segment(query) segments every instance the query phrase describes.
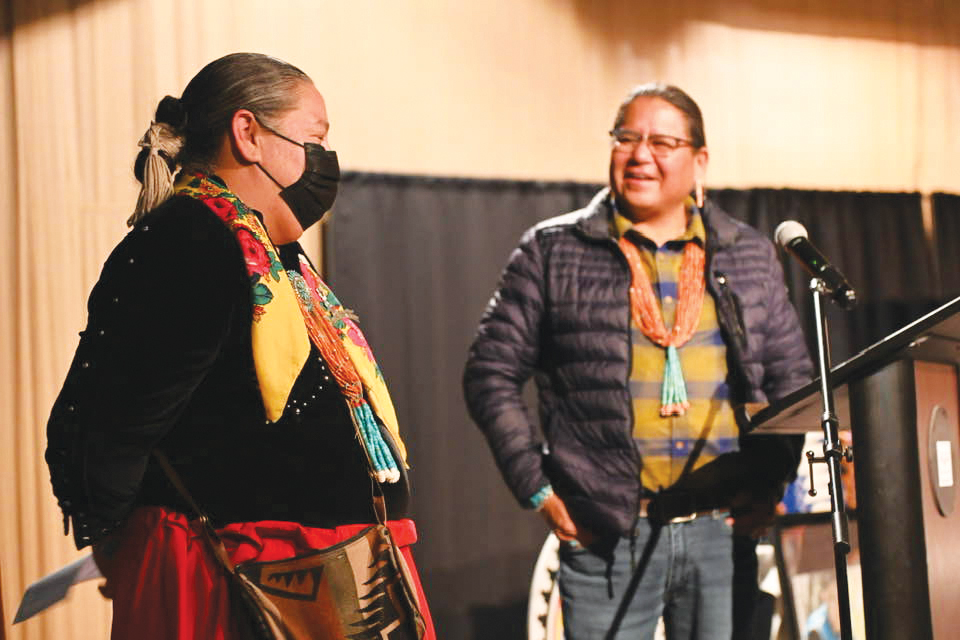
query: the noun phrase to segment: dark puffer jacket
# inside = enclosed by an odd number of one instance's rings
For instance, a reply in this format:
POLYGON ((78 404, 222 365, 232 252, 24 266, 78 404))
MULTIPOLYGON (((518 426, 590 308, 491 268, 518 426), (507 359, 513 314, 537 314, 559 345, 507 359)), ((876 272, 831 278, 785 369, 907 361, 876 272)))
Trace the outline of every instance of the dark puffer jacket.
MULTIPOLYGON (((549 482, 561 495, 574 519, 595 531, 630 534, 642 489, 638 480, 642 461, 632 437, 633 419, 629 387, 631 344, 628 265, 610 231, 612 206, 608 188, 603 190, 583 209, 544 222, 527 231, 511 257, 479 327, 464 373, 465 396, 471 416, 484 432, 507 483, 521 504, 549 482), (523 384, 534 374, 539 391, 540 417, 549 452, 547 457, 520 394, 523 384)), ((727 350, 732 404, 775 400, 810 380, 811 366, 795 310, 790 304, 774 245, 760 233, 708 203, 702 215, 707 232, 707 289, 714 299, 727 350)), ((740 451, 720 458, 714 468, 724 470, 709 479, 712 491, 729 496, 740 489, 773 490, 797 468, 800 444, 795 437, 742 436, 740 451)))

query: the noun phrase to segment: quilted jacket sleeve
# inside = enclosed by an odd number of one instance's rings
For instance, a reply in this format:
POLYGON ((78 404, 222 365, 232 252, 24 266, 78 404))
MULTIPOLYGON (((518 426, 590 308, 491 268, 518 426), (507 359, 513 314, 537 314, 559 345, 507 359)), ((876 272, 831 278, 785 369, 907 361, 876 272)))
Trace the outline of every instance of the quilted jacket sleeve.
MULTIPOLYGON (((812 376, 812 366, 796 310, 790 302, 781 266, 772 243, 764 242, 769 255, 766 261, 769 265, 767 318, 762 326, 764 347, 761 356, 763 370, 762 389, 769 402, 773 402, 809 382, 812 376)), ((803 436, 768 436, 754 435, 741 439, 741 450, 756 461, 756 468, 763 469, 762 483, 777 488, 794 473, 799 462, 803 441, 803 436)))
POLYGON ((521 395, 524 384, 531 376, 539 357, 539 332, 545 306, 544 283, 544 257, 540 249, 536 232, 532 229, 524 235, 519 246, 512 254, 502 276, 497 290, 488 305, 469 353, 463 380, 466 403, 471 416, 484 434, 507 484, 519 502, 528 508, 530 498, 549 483, 542 470, 540 441, 521 395))
POLYGON ((774 248, 770 244, 770 289, 769 320, 765 328, 765 347, 763 355, 764 376, 762 384, 764 392, 770 401, 774 401, 785 396, 790 392, 810 382, 813 369, 797 314, 789 299, 782 269, 774 248))

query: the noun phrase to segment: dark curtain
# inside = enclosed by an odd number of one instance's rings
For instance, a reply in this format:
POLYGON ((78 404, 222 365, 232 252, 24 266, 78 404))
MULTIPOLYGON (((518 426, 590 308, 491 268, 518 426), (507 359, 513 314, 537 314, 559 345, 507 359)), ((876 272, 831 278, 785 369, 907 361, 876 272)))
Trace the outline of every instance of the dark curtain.
MULTIPOLYGON (((804 225, 812 242, 845 276, 858 293, 858 306, 851 311, 842 311, 829 302, 825 304, 834 365, 839 363, 936 307, 939 300, 933 269, 933 261, 924 236, 920 195, 916 193, 833 192, 784 189, 760 189, 742 190, 724 189, 710 192, 709 197, 732 215, 755 227, 772 239, 776 225, 785 220, 795 220, 804 225)), ((781 257, 792 301, 798 310, 812 354, 815 349, 813 306, 809 285, 810 277, 792 257, 781 251, 781 257)))
POLYGON ((939 278, 940 288, 939 293, 942 300, 947 301, 960 295, 960 195, 941 193, 935 193, 932 197, 932 206, 934 214, 935 244, 937 248, 939 278))
POLYGON ((584 205, 597 188, 580 184, 465 180, 346 173, 328 231, 328 278, 344 305, 355 310, 389 384, 410 456, 414 514, 422 537, 414 549, 440 638, 524 639, 527 592, 536 556, 548 532, 538 515, 521 509, 503 484, 482 434, 468 418, 462 397, 461 377, 469 343, 508 257, 523 231, 539 221, 584 205))
MULTIPOLYGON (((524 638, 527 592, 536 555, 548 531, 537 515, 520 509, 504 486, 481 434, 465 414, 460 383, 466 352, 479 319, 509 255, 523 231, 538 221, 585 205, 600 185, 458 179, 346 173, 327 237, 327 277, 344 304, 356 311, 390 386, 411 455, 414 513, 422 538, 414 549, 441 638, 520 640, 524 638)), ((759 189, 746 191, 716 190, 709 196, 736 217, 747 221, 769 236, 780 221, 794 218, 806 226, 814 243, 834 261, 860 293, 861 304, 854 312, 829 311, 836 363, 929 309, 932 288, 928 256, 924 248, 919 198, 916 194, 841 193, 759 189)), ((805 324, 812 325, 807 278, 791 259, 784 258, 788 281, 805 324)))

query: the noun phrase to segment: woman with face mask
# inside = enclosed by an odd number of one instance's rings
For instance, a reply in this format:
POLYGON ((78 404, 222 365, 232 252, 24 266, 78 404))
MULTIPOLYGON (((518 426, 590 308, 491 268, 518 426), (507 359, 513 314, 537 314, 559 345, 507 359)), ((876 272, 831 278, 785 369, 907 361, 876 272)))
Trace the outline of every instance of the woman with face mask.
MULTIPOLYGON (((409 549, 417 530, 407 515, 409 493, 405 451, 384 379, 351 313, 324 284, 296 240, 332 206, 340 177, 336 154, 328 149, 329 123, 323 98, 303 71, 268 56, 244 53, 225 56, 207 65, 189 83, 180 98, 165 97, 141 142, 134 173, 143 186, 126 238, 112 252, 90 297, 88 323, 49 421, 47 457, 54 491, 79 548, 92 545, 114 603, 113 638, 235 638, 245 633, 222 570, 201 538, 195 510, 170 478, 176 476, 215 527, 233 562, 281 560, 340 544, 383 519, 413 574, 412 581, 430 639, 433 628, 409 549), (163 470, 163 457, 175 473, 163 470)), ((376 632, 397 625, 397 614, 389 607, 375 616, 357 612, 367 631, 376 632)))

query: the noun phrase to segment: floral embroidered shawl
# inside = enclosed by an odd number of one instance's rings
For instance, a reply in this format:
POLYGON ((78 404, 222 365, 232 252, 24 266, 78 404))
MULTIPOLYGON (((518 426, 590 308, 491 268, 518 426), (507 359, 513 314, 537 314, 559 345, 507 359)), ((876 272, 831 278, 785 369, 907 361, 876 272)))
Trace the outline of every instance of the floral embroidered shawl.
POLYGON ((207 206, 233 233, 243 253, 250 282, 253 307, 252 338, 255 368, 268 420, 275 422, 281 417, 293 386, 309 356, 311 337, 305 324, 304 314, 318 309, 334 328, 362 383, 364 397, 348 401, 352 417, 380 481, 397 481, 400 474, 389 448, 383 441, 374 414, 389 431, 405 465, 406 451, 400 438, 396 414, 382 374, 360 329, 348 316, 339 300, 320 278, 304 256, 299 256, 302 275, 294 271, 286 272, 275 248, 258 216, 217 178, 199 173, 185 173, 178 177, 175 192, 198 200, 207 206))

